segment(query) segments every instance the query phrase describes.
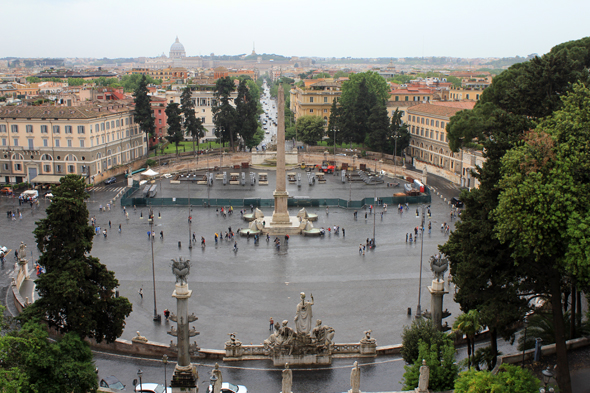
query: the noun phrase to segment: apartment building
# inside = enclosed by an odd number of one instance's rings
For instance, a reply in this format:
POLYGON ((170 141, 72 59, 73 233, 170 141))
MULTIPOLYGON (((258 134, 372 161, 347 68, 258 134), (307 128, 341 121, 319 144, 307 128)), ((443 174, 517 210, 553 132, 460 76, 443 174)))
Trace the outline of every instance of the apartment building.
POLYGON ((137 74, 150 76, 155 79, 160 79, 164 81, 171 80, 175 81, 179 79, 184 80, 188 77, 188 72, 186 68, 180 67, 169 67, 161 69, 139 68, 134 68, 126 73, 130 75, 133 74, 137 74))
POLYGON ((327 126, 331 111, 331 107, 334 100, 338 100, 341 95, 341 82, 337 81, 321 80, 313 82, 317 80, 305 80, 304 86, 294 86, 290 91, 290 110, 294 113, 295 121, 298 117, 309 115, 322 117, 324 121, 324 125, 327 126))
POLYGON ((128 102, 119 102, 114 104, 104 104, 92 103, 75 107, 31 106, 4 107, 0 109, 0 180, 5 183, 19 183, 25 181, 33 183, 58 183, 60 178, 67 174, 78 174, 90 177, 90 182, 97 175, 108 169, 129 163, 143 156, 147 150, 145 136, 133 122, 134 107, 128 102))
POLYGON ((446 127, 451 117, 461 110, 473 108, 475 102, 461 102, 454 106, 452 102, 441 102, 436 104, 429 103, 412 106, 407 109, 407 123, 411 136, 410 145, 408 149, 414 166, 421 168, 425 166, 428 172, 437 174, 465 187, 477 187, 476 181, 471 175, 471 171, 483 162, 482 152, 464 149, 458 152, 452 152, 448 145, 448 137, 446 127))

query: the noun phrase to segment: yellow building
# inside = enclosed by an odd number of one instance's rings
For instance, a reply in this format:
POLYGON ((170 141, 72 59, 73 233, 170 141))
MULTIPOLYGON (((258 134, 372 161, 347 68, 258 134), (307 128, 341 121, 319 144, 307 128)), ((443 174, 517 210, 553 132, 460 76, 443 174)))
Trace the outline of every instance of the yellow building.
POLYGON ((127 164, 143 156, 147 148, 145 136, 133 122, 134 106, 119 102, 114 104, 93 104, 71 107, 41 106, 28 106, 4 107, 0 109, 0 179, 5 183, 19 183, 25 181, 35 183, 57 183, 61 177, 67 174, 79 174, 89 176, 92 180, 106 170, 119 165, 127 164))
POLYGON ((471 175, 471 171, 484 161, 480 151, 464 150, 457 152, 452 152, 448 145, 448 137, 446 127, 452 117, 459 111, 473 108, 475 102, 440 102, 435 104, 421 104, 413 106, 407 109, 407 123, 411 136, 410 144, 408 148, 412 161, 412 165, 421 169, 426 166, 427 171, 466 187, 477 187, 476 180, 471 175))
POLYGON ((178 67, 169 67, 161 69, 138 68, 134 68, 126 73, 129 75, 134 74, 138 74, 150 76, 155 79, 167 80, 171 80, 186 79, 188 75, 186 68, 178 67))
POLYGON ((303 87, 295 86, 290 91, 290 110, 294 113, 295 121, 298 117, 309 115, 322 117, 326 126, 327 126, 331 111, 331 107, 334 100, 338 100, 341 95, 341 82, 327 81, 319 81, 314 83, 306 80, 303 87))
POLYGON ((456 100, 460 101, 464 100, 469 101, 479 101, 484 89, 483 88, 469 87, 460 87, 452 86, 448 93, 448 100, 456 100))

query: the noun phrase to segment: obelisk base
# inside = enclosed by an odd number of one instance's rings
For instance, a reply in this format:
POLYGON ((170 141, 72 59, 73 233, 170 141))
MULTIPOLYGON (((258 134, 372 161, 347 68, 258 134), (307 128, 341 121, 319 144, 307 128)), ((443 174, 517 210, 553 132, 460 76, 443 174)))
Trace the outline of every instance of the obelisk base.
POLYGON ((289 195, 287 191, 276 191, 272 192, 275 199, 275 207, 271 221, 271 225, 290 225, 291 221, 288 213, 287 204, 287 200, 289 195))

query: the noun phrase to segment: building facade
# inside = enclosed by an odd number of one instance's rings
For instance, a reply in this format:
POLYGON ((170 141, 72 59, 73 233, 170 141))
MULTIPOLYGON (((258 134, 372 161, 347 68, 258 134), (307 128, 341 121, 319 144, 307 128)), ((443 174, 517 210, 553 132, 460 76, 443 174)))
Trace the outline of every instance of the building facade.
POLYGON ((5 107, 0 109, 0 179, 6 183, 19 183, 24 181, 34 183, 57 183, 61 177, 67 174, 77 174, 89 177, 91 183, 95 176, 113 167, 127 164, 143 156, 147 150, 145 136, 133 122, 134 107, 128 103, 102 104, 94 104, 72 107, 38 106, 22 107, 5 107))
POLYGON ((466 109, 465 105, 454 107, 443 105, 436 105, 427 103, 413 106, 407 109, 407 123, 411 136, 410 144, 408 148, 412 161, 412 165, 419 168, 426 166, 428 172, 437 174, 465 187, 477 187, 476 180, 471 175, 471 171, 483 162, 481 151, 463 150, 452 152, 448 144, 448 137, 446 127, 451 117, 461 110, 466 109))
POLYGON ((128 74, 138 74, 150 76, 155 79, 160 79, 164 81, 173 80, 184 80, 188 77, 188 73, 186 68, 180 67, 169 67, 160 69, 140 68, 134 68, 130 71, 128 71, 128 74))
POLYGON ((309 115, 322 117, 325 126, 328 125, 332 104, 334 100, 338 100, 341 95, 341 82, 323 81, 319 81, 308 85, 301 86, 294 86, 290 91, 290 110, 294 113, 295 121, 300 117, 309 115))

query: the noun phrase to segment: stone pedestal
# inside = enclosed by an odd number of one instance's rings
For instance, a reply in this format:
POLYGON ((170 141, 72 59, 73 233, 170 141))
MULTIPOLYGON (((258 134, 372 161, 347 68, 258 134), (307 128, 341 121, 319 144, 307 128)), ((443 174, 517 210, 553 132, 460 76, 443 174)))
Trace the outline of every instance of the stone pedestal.
POLYGON ((439 331, 442 330, 443 308, 443 295, 450 293, 444 289, 444 281, 435 279, 436 280, 432 280, 432 285, 427 288, 431 294, 431 319, 433 324, 439 331))
POLYGON ((359 350, 360 348, 360 355, 363 356, 372 357, 376 357, 377 354, 376 349, 376 341, 377 340, 373 339, 367 341, 361 340, 359 350))
POLYGON ((316 365, 331 365, 332 358, 332 354, 302 354, 296 355, 280 354, 272 357, 274 367, 275 366, 283 366, 287 363, 291 365, 301 366, 316 365))

